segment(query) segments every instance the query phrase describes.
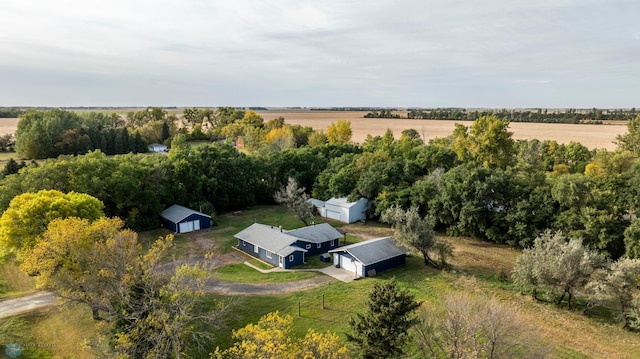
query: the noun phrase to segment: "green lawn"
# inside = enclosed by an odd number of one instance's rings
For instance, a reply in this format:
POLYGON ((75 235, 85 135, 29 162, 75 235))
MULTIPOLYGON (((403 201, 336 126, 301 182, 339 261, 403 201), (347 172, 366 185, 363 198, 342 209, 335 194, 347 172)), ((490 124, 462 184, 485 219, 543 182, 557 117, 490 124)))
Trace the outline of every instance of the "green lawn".
POLYGON ((211 271, 212 277, 223 280, 244 283, 278 283, 289 282, 312 278, 322 274, 315 272, 282 272, 262 273, 242 263, 238 263, 217 268, 211 271))
MULTIPOLYGON (((294 317, 294 336, 302 336, 310 327, 320 332, 331 331, 337 333, 346 342, 346 334, 350 332, 349 318, 366 310, 367 296, 375 283, 395 278, 401 288, 406 288, 427 306, 439 305, 448 292, 461 291, 473 295, 494 297, 508 304, 518 306, 529 321, 540 328, 540 332, 553 347, 552 357, 571 358, 640 357, 640 335, 626 331, 610 320, 611 312, 594 311, 591 317, 546 303, 532 300, 529 295, 521 294, 504 275, 510 273, 519 251, 507 247, 465 238, 445 238, 455 246, 451 269, 439 271, 426 266, 420 256, 414 254, 407 259, 406 265, 381 273, 376 277, 346 283, 335 281, 307 290, 276 295, 243 296, 230 297, 213 294, 207 296, 204 304, 211 306, 219 299, 235 302, 231 314, 227 317, 226 328, 218 332, 217 340, 208 348, 213 351, 217 345, 223 348, 232 344, 231 332, 250 323, 256 323, 261 316, 276 310, 294 317), (325 307, 321 308, 323 295, 325 307)), ((37 343, 55 341, 51 334, 67 330, 60 327, 63 322, 74 335, 63 341, 73 343, 65 353, 50 351, 53 356, 83 357, 84 353, 78 344, 82 336, 92 336, 93 323, 82 305, 66 313, 38 313, 16 317, 18 321, 7 325, 8 319, 0 320, 0 328, 7 328, 37 343)), ((304 225, 291 212, 282 207, 263 206, 243 211, 239 214, 224 214, 217 217, 217 226, 198 235, 217 244, 218 251, 229 253, 237 242, 233 235, 255 222, 292 229, 304 225)), ((242 264, 219 267, 211 273, 217 278, 242 282, 269 283, 281 283, 321 275, 316 273, 275 273, 263 274, 242 264)), ((347 244, 355 243, 365 237, 389 235, 389 227, 373 223, 342 226, 349 232, 347 244)), ((19 278, 14 269, 0 266, 0 278, 5 279, 1 286, 4 290, 0 295, 32 291, 33 283, 20 288, 11 282, 22 283, 4 278, 19 278)), ((188 235, 176 236, 172 257, 179 258, 201 250, 188 235)), ((146 248, 158 236, 169 234, 165 229, 140 234, 140 241, 146 248)), ((308 257, 306 266, 312 267, 325 265, 314 257, 308 257)))

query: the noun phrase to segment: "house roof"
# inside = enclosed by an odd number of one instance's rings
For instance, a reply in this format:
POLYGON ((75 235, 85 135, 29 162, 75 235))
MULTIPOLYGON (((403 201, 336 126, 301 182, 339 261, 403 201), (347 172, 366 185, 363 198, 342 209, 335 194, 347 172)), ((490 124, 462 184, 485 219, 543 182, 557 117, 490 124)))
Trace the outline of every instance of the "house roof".
POLYGON ((335 240, 341 238, 342 234, 336 229, 328 223, 323 223, 296 229, 290 230, 285 232, 286 234, 291 235, 300 239, 306 242, 317 243, 323 243, 331 240, 335 240))
POLYGON ((394 257, 407 254, 407 250, 397 245, 393 237, 383 237, 369 240, 342 247, 329 251, 329 253, 346 252, 365 265, 373 264, 394 257))
POLYGON ((295 237, 283 232, 277 227, 256 223, 255 223, 235 235, 235 237, 244 241, 250 243, 273 253, 283 256, 288 255, 296 251, 308 252, 306 250, 292 245, 299 239, 295 237))
POLYGON ((324 203, 328 204, 346 208, 348 208, 352 207, 365 198, 362 198, 357 201, 353 202, 349 202, 347 201, 347 197, 342 197, 344 198, 331 198, 324 203))
POLYGON ((160 216, 174 223, 177 223, 183 220, 189 216, 193 214, 197 214, 211 219, 211 216, 205 214, 195 210, 175 204, 161 212, 160 216))

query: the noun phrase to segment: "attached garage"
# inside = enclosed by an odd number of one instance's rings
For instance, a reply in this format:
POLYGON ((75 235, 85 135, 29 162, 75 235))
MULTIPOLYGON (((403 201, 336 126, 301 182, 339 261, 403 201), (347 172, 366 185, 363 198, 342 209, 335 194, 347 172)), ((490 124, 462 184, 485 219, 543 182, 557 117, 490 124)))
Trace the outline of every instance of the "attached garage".
POLYGON ((365 241, 332 250, 328 252, 333 254, 333 264, 353 273, 357 277, 366 277, 373 276, 382 271, 404 264, 408 252, 404 249, 398 246, 392 237, 385 237, 365 241))
POLYGON ((211 216, 205 214, 179 205, 174 205, 162 211, 161 215, 163 226, 176 233, 186 233, 203 229, 210 228, 212 225, 212 221, 211 216))

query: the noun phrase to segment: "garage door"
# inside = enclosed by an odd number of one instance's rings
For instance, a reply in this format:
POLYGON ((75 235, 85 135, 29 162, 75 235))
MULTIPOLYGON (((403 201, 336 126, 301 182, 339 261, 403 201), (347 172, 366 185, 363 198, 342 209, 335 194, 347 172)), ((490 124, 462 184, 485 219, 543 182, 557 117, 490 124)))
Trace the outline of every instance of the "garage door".
POLYGON ((326 213, 326 217, 327 217, 331 219, 340 220, 340 212, 333 211, 327 210, 326 213))
POLYGON ((357 265, 358 261, 352 260, 352 257, 348 256, 341 255, 340 258, 340 267, 354 273, 358 273, 357 270, 357 265))
POLYGON ((198 221, 190 221, 188 222, 184 222, 180 223, 180 229, 179 233, 185 233, 193 231, 195 228, 194 222, 196 222, 198 223, 198 227, 200 227, 200 222, 198 221))

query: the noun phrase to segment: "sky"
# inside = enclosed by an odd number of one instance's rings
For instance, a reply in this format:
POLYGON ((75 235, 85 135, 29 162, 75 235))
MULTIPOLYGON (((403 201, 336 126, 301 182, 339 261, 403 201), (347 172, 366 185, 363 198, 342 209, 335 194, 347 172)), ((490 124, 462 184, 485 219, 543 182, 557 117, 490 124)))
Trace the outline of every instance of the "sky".
POLYGON ((364 0, 279 1, 209 0, 1 0, 0 5, 0 106, 201 106, 330 107, 335 106, 513 108, 640 108, 640 1, 634 0, 364 0))

